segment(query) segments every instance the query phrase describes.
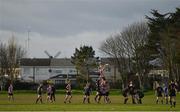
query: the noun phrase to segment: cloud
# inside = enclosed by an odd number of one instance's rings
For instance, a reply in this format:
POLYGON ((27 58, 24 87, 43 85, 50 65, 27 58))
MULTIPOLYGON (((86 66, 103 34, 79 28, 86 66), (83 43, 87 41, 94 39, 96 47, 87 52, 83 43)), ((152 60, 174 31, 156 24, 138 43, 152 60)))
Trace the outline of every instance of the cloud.
POLYGON ((75 51, 75 48, 79 48, 81 46, 85 45, 92 46, 94 50, 95 50, 97 55, 100 55, 98 50, 100 46, 100 43, 106 39, 109 36, 110 32, 109 33, 101 32, 82 32, 78 34, 74 35, 70 35, 65 37, 57 38, 59 37, 49 37, 45 35, 40 34, 36 32, 30 32, 29 37, 30 38, 29 43, 29 50, 27 41, 28 37, 27 34, 15 33, 14 33, 7 31, 0 31, 0 37, 5 37, 0 39, 5 40, 2 42, 7 42, 9 38, 11 38, 13 34, 19 44, 28 50, 28 55, 29 53, 30 57, 34 57, 38 58, 41 57, 45 58, 47 57, 45 53, 44 52, 46 49, 52 56, 54 55, 59 51, 61 51, 61 53, 60 57, 68 57, 72 56, 75 51))
POLYGON ((31 31, 42 33, 46 35, 52 36, 63 36, 71 34, 72 35, 82 31, 83 30, 87 30, 85 31, 91 30, 98 31, 96 30, 107 31, 119 28, 125 25, 122 23, 127 23, 130 21, 136 21, 140 15, 141 17, 149 14, 150 9, 159 9, 163 11, 168 11, 177 5, 178 0, 160 0, 156 1, 138 0, 134 1, 134 0, 92 0, 38 0, 13 0, 13 2, 9 0, 0 0, 1 6, 0 14, 2 18, 1 19, 1 24, 2 24, 0 28, 6 30, 11 30, 17 32, 23 32, 27 30, 27 26, 31 26, 31 31), (132 18, 136 15, 136 19, 132 18))
POLYGON ((144 16, 150 14, 150 9, 157 9, 161 12, 167 12, 172 11, 178 6, 179 0, 155 0, 157 1, 149 0, 0 0, 0 41, 7 41, 7 37, 8 38, 12 36, 12 32, 18 38, 18 42, 27 48, 27 31, 30 31, 30 51, 31 56, 36 57, 47 57, 43 52, 47 50, 52 53, 52 55, 59 51, 62 51, 61 57, 65 56, 70 57, 74 51, 75 48, 83 44, 92 45, 96 51, 99 56, 98 47, 100 46, 100 42, 106 39, 113 32, 120 32, 123 28, 132 23, 138 21, 144 20, 144 16))

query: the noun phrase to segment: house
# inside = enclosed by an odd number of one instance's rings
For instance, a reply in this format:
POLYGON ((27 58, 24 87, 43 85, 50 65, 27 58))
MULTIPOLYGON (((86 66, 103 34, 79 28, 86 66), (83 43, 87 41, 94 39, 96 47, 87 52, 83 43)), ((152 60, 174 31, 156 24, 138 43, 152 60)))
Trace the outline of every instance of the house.
MULTIPOLYGON (((44 80, 51 80, 53 83, 58 84, 64 84, 67 79, 70 79, 73 84, 77 83, 76 82, 77 71, 75 67, 71 62, 71 59, 69 58, 60 58, 56 59, 44 58, 35 58, 33 59, 27 58, 20 60, 20 75, 22 80, 27 81, 41 82, 44 80)), ((107 58, 101 58, 102 64, 104 64, 108 63, 110 65, 106 67, 105 72, 105 77, 111 82, 112 82, 121 78, 120 77, 117 67, 114 65, 113 66, 113 62, 107 58)), ((96 69, 89 71, 89 78, 90 76, 92 80, 96 80, 98 78, 99 74, 97 68, 96 69)))
POLYGON ((169 78, 169 72, 167 70, 159 69, 152 69, 154 70, 150 70, 148 74, 148 77, 154 80, 168 80, 169 78))
MULTIPOLYGON (((35 58, 33 59, 21 59, 20 65, 21 71, 21 79, 25 80, 26 81, 42 82, 44 80, 52 79, 54 77, 61 76, 61 75, 63 76, 68 74, 70 79, 71 76, 75 77, 76 75, 76 71, 75 66, 71 63, 70 59, 63 58, 61 59, 47 59, 35 58)), ((59 83, 57 82, 62 82, 61 80, 57 80, 54 82, 59 83)), ((65 80, 64 78, 63 80, 65 80)))
POLYGON ((108 64, 108 67, 107 65, 104 72, 106 79, 110 82, 114 82, 121 79, 119 70, 118 69, 117 64, 116 66, 114 61, 116 61, 112 58, 101 58, 101 63, 104 64, 108 64))
POLYGON ((76 84, 76 79, 77 71, 75 67, 71 62, 71 60, 67 58, 61 58, 59 59, 51 59, 50 74, 49 78, 53 83, 58 84, 64 84, 67 79, 70 79, 72 84, 76 84))
POLYGON ((39 59, 33 58, 35 59, 28 58, 24 58, 26 59, 21 59, 20 62, 20 72, 21 78, 22 80, 31 82, 32 81, 37 82, 48 79, 50 76, 50 71, 49 73, 51 61, 50 59, 39 59))

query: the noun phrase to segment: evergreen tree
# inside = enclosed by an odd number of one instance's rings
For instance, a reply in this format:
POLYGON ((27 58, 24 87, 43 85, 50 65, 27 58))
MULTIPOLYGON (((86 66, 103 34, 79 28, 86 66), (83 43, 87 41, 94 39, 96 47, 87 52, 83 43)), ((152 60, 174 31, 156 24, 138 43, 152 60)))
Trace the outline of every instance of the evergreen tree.
POLYGON ((179 71, 180 49, 179 51, 180 45, 180 22, 180 9, 178 8, 175 9, 177 10, 173 13, 169 13, 161 14, 156 10, 152 10, 151 15, 152 13, 153 17, 150 17, 146 16, 146 17, 148 20, 148 24, 150 29, 150 33, 148 37, 148 47, 147 47, 151 55, 150 56, 151 59, 159 58, 163 61, 162 68, 163 69, 165 69, 169 71, 170 78, 179 80, 178 71, 179 71))
POLYGON ((90 81, 89 74, 89 70, 94 67, 95 67, 96 64, 94 59, 95 52, 91 46, 84 46, 86 45, 82 46, 78 49, 76 47, 75 52, 73 55, 74 56, 71 56, 72 63, 75 65, 78 72, 77 71, 78 76, 77 78, 88 81, 89 79, 90 81))

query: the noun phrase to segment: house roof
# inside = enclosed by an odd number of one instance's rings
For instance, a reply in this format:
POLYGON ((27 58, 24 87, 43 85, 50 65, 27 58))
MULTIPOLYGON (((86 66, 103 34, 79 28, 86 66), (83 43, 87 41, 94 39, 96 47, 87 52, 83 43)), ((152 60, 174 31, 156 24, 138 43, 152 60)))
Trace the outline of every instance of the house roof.
POLYGON ((115 62, 116 64, 116 62, 115 58, 101 58, 101 62, 102 64, 106 64, 107 62, 107 64, 114 65, 115 62))
MULTIPOLYGON (((20 62, 21 66, 74 66, 72 63, 70 58, 55 58, 51 59, 47 58, 23 58, 25 59, 21 59, 20 62)), ((104 63, 109 63, 107 64, 113 65, 115 62, 116 61, 112 58, 101 58, 101 63, 106 64, 104 63)))
POLYGON ((20 60, 20 65, 23 66, 74 66, 71 62, 71 60, 67 58, 54 59, 44 58, 35 58, 33 59, 29 58, 25 58, 20 60))
POLYGON ((43 58, 45 59, 41 58, 31 58, 33 59, 29 58, 24 58, 20 60, 20 65, 23 66, 50 66, 50 59, 49 59, 43 58))
POLYGON ((69 58, 59 58, 57 59, 51 59, 51 66, 75 66, 71 63, 71 59, 69 58))

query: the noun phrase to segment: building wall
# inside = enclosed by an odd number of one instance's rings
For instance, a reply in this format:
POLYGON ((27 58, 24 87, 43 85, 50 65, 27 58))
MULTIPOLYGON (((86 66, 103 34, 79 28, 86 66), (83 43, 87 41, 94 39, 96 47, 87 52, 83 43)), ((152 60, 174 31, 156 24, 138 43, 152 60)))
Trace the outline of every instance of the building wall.
POLYGON ((117 67, 113 65, 108 65, 110 66, 107 66, 104 72, 106 79, 112 82, 115 82, 116 80, 120 80, 120 74, 117 67))
MULTIPOLYGON (((50 79, 52 83, 53 82, 55 84, 65 84, 67 80, 67 78, 58 78, 60 77, 56 78, 50 79)), ((71 84, 76 85, 76 78, 72 78, 70 79, 71 83, 71 84)))
MULTIPOLYGON (((37 82, 49 79, 49 78, 54 76, 63 74, 76 75, 77 73, 76 68, 75 70, 75 66, 50 66, 52 67, 46 66, 21 66, 21 78, 26 81, 33 81, 33 73, 35 77, 35 81, 37 82), (51 70, 51 72, 48 71, 51 70)), ((118 70, 115 66, 111 65, 107 66, 104 72, 106 79, 112 82, 116 81, 115 80, 115 79, 118 80, 120 79, 120 76, 118 70)), ((54 81, 57 80, 56 81, 60 80, 59 78, 57 79, 54 79, 54 81)), ((61 79, 64 80, 66 79, 61 79)))
POLYGON ((76 74, 76 70, 75 67, 70 66, 68 67, 61 67, 63 66, 56 67, 58 66, 54 67, 50 67, 38 66, 31 67, 33 66, 22 66, 21 69, 21 78, 26 81, 33 81, 33 76, 35 76, 35 82, 37 82, 49 79, 51 77, 61 74, 76 74), (49 71, 50 69, 51 71, 51 72, 49 71))
POLYGON ((52 75, 65 74, 76 74, 77 73, 75 67, 73 66, 54 66, 56 67, 51 67, 52 73, 51 72, 52 75))
POLYGON ((49 70, 48 72, 49 68, 49 67, 36 66, 32 67, 34 66, 25 66, 21 67, 21 78, 26 81, 33 81, 33 76, 36 78, 34 78, 36 82, 48 79, 49 77, 49 70))

